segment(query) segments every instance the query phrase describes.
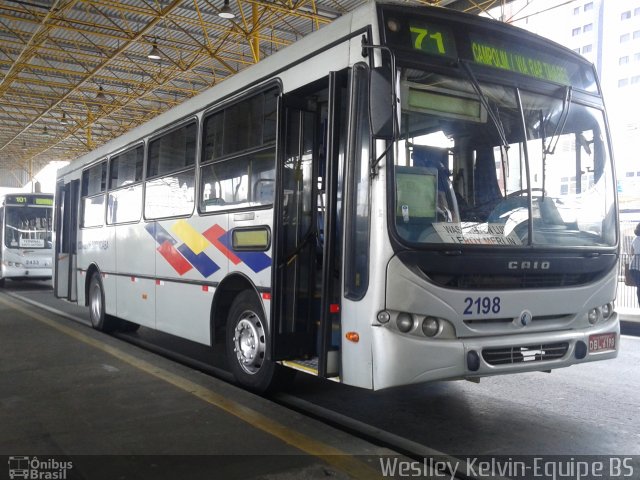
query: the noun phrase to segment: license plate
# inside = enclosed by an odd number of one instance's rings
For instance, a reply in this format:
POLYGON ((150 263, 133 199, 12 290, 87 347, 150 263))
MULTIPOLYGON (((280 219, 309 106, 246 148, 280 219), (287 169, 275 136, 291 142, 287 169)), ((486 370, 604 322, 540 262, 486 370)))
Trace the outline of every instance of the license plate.
POLYGON ((605 334, 598 334, 589 336, 589 352, 598 352, 611 350, 615 350, 616 333, 607 333, 605 334))

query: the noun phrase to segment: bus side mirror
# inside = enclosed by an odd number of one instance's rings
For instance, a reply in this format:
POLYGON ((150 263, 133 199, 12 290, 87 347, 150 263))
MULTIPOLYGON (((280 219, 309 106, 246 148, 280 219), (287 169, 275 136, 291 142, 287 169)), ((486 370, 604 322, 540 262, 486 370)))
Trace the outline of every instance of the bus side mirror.
MULTIPOLYGON (((391 70, 387 67, 377 67, 370 70, 369 93, 369 101, 371 113, 371 132, 372 136, 388 140, 394 140, 396 135, 394 128, 394 118, 397 114, 395 83, 393 80, 391 70)), ((397 127, 399 132, 399 120, 397 120, 397 127)))

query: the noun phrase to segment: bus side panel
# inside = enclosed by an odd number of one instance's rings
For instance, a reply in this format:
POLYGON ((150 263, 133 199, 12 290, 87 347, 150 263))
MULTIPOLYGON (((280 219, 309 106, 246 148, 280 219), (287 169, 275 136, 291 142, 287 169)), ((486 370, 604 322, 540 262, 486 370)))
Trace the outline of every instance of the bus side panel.
POLYGON ((210 326, 209 320, 214 288, 208 288, 201 285, 168 281, 162 281, 156 287, 157 329, 195 342, 207 345, 211 345, 210 326))
POLYGON ((155 250, 156 275, 159 280, 156 284, 156 329, 204 344, 210 345, 210 313, 215 287, 226 276, 229 269, 228 228, 228 213, 221 214, 185 219, 162 220, 156 223, 157 238, 162 241, 162 245, 155 250))
POLYGON ((259 290, 270 291, 271 287, 272 237, 273 209, 248 212, 248 218, 245 213, 229 214, 229 238, 232 243, 235 230, 236 238, 242 243, 243 235, 252 240, 260 238, 266 233, 266 246, 240 247, 238 251, 233 251, 237 258, 229 264, 230 272, 240 272, 249 278, 259 290))
MULTIPOLYGON (((116 251, 115 234, 115 228, 108 228, 100 227, 98 228, 90 228, 80 229, 78 233, 78 241, 77 268, 86 272, 92 264, 95 264, 99 270, 103 273, 102 280, 105 292, 105 309, 108 314, 115 314, 116 310, 116 298, 115 277, 108 274, 115 271, 115 255, 116 251)), ((81 301, 80 296, 84 297, 86 282, 90 281, 89 276, 79 274, 75 276, 78 280, 78 292, 79 302, 81 301)))
POLYGON ((157 245, 153 237, 147 230, 145 222, 115 226, 117 251, 116 257, 117 285, 117 316, 135 323, 153 328, 156 326, 155 317, 155 257, 157 245))

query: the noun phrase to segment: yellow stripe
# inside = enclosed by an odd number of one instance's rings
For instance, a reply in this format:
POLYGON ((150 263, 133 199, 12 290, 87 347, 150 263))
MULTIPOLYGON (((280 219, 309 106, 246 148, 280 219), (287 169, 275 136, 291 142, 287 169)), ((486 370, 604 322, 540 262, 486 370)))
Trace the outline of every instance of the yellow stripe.
POLYGON ((319 458, 352 477, 359 479, 367 479, 382 478, 381 473, 368 466, 345 452, 293 430, 244 405, 240 404, 198 384, 174 374, 148 362, 135 357, 115 347, 107 345, 102 342, 72 328, 59 323, 0 296, 0 302, 9 307, 66 335, 106 353, 138 369, 170 384, 207 402, 244 421, 253 427, 263 431, 308 454, 319 458))
POLYGON ((210 242, 187 222, 184 220, 180 220, 173 225, 171 229, 176 235, 183 242, 197 255, 206 249, 210 244, 210 242))

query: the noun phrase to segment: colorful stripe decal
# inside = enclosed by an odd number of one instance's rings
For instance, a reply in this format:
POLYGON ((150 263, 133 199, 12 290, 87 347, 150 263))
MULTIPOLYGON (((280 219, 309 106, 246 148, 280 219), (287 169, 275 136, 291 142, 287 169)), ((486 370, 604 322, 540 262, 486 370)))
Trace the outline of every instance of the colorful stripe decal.
POLYGON ((221 268, 204 251, 212 245, 217 249, 235 265, 243 263, 256 273, 258 273, 271 266, 271 258, 263 252, 247 251, 233 251, 231 233, 226 231, 219 225, 214 225, 201 234, 196 231, 186 220, 179 220, 171 227, 171 231, 175 234, 182 243, 181 244, 166 230, 155 221, 144 226, 148 233, 155 239, 159 246, 157 250, 181 277, 194 268, 206 279, 221 268))
POLYGON ((210 246, 210 244, 204 236, 197 231, 189 224, 184 220, 180 220, 171 227, 171 231, 187 246, 193 254, 197 255, 201 254, 204 250, 210 246))
MULTIPOLYGON (((257 273, 271 266, 271 258, 262 252, 240 251, 235 251, 234 249, 233 253, 256 273, 257 273)), ((232 249, 232 231, 227 231, 217 239, 223 246, 230 250, 232 249)))
POLYGON ((221 268, 203 252, 196 255, 186 244, 182 244, 177 249, 205 278, 207 278, 221 268))
POLYGON ((203 236, 231 261, 235 266, 242 262, 240 258, 233 253, 226 245, 220 242, 219 238, 227 233, 223 228, 216 224, 204 232, 203 231, 203 236))
POLYGON ((165 241, 157 250, 174 269, 179 275, 183 275, 193 268, 189 263, 183 256, 169 241, 165 241))
POLYGON ((151 235, 156 241, 160 246, 167 241, 173 245, 175 245, 177 242, 161 225, 156 222, 146 224, 145 228, 151 235))

